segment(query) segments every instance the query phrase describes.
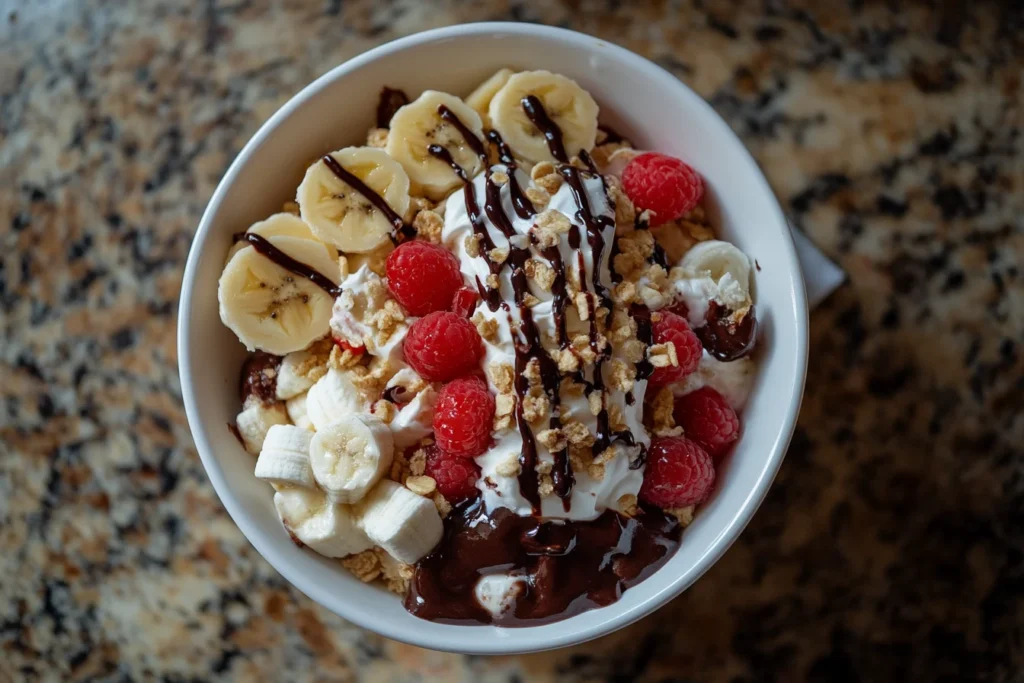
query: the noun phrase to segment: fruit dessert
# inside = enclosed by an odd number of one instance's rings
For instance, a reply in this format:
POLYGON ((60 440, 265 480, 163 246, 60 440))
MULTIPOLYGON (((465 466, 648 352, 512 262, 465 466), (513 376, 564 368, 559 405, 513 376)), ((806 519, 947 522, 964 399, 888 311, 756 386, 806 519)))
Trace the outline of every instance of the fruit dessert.
POLYGON ((576 82, 555 73, 501 70, 464 99, 429 89, 412 101, 401 91, 385 88, 366 145, 329 152, 311 163, 297 190, 295 204, 237 234, 218 286, 221 318, 251 352, 241 373, 241 410, 233 428, 255 460, 255 476, 273 486, 276 510, 295 542, 339 562, 364 581, 382 580, 416 616, 446 623, 520 625, 561 619, 610 602, 659 568, 676 548, 696 509, 713 494, 716 472, 741 432, 740 412, 753 383, 756 324, 750 259, 730 243, 716 239, 704 208, 704 180, 686 161, 639 149, 599 123, 599 105, 576 82))

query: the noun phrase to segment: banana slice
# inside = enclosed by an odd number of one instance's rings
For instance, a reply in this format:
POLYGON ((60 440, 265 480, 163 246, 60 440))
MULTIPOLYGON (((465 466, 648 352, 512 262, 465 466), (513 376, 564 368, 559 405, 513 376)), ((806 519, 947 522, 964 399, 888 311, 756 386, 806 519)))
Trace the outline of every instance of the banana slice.
POLYGON ((710 277, 718 287, 720 301, 736 311, 750 302, 750 284, 751 262, 748 256, 731 243, 718 240, 708 240, 696 244, 685 253, 678 266, 690 277, 710 277))
POLYGON ((346 373, 332 368, 328 373, 314 384, 306 394, 306 414, 315 430, 326 429, 329 425, 350 414, 369 412, 369 404, 346 373))
MULTIPOLYGON (((297 191, 296 200, 300 207, 300 215, 319 239, 348 253, 364 253, 372 251, 386 243, 395 227, 375 204, 341 179, 321 159, 309 167, 297 191)), ((368 147, 348 147, 330 154, 343 169, 354 176, 383 199, 398 216, 405 215, 409 204, 410 180, 402 166, 381 149, 368 147)))
POLYGON ((488 110, 490 103, 494 96, 507 82, 514 73, 511 69, 503 68, 494 74, 475 89, 464 101, 479 114, 485 128, 492 128, 488 110))
POLYGON ((314 429, 313 425, 307 414, 307 393, 303 393, 285 401, 286 412, 293 425, 311 431, 314 429))
POLYGON ((289 488, 275 492, 274 503, 283 525, 301 542, 319 554, 332 558, 339 558, 358 553, 371 548, 373 544, 356 523, 349 508, 330 502, 323 492, 315 489, 289 488))
POLYGON ((531 71, 514 74, 494 96, 489 105, 489 115, 492 123, 516 156, 533 162, 556 161, 549 148, 546 138, 524 111, 523 100, 530 95, 536 96, 542 104, 547 115, 561 129, 564 148, 569 158, 579 154, 581 149, 589 151, 595 147, 599 108, 591 95, 574 81, 564 76, 545 71, 531 71))
POLYGON ((309 451, 313 434, 308 430, 292 425, 274 425, 269 428, 255 467, 255 478, 266 481, 276 486, 296 486, 315 489, 316 485, 310 465, 309 451))
MULTIPOLYGON (((252 225, 246 232, 259 235, 267 239, 277 236, 292 237, 311 240, 323 244, 314 234, 306 223, 295 214, 287 213, 278 213, 252 225)), ((232 245, 225 263, 230 260, 232 256, 247 245, 243 240, 232 245)), ((324 244, 333 260, 338 258, 337 250, 332 245, 324 244)))
POLYGON ((310 376, 308 368, 314 355, 308 350, 300 350, 284 356, 278 369, 276 379, 276 397, 281 400, 286 400, 306 392, 314 383, 310 376))
MULTIPOLYGON (((223 270, 218 285, 218 296, 221 319, 250 351, 262 350, 279 356, 300 350, 328 333, 333 302, 333 298, 320 287, 280 266, 249 245, 234 254, 223 270)), ((270 243, 292 258, 315 269, 336 284, 340 279, 337 261, 331 257, 327 247, 311 240, 285 236, 268 237, 270 243)))
POLYGON ((354 510, 359 525, 370 539, 399 561, 411 564, 415 563, 432 550, 441 539, 443 531, 442 520, 434 504, 430 499, 416 494, 390 479, 382 479, 354 510))
POLYGON ((440 200, 461 184, 461 180, 447 163, 431 155, 427 147, 436 144, 447 149, 455 162, 471 177, 481 170, 482 162, 456 127, 442 119, 438 109, 443 105, 448 108, 478 139, 482 140, 482 123, 479 115, 458 97, 442 92, 428 90, 414 101, 398 110, 392 119, 386 151, 404 167, 415 188, 431 199, 440 200))
POLYGON ((310 449, 310 460, 315 480, 326 490, 333 501, 341 503, 353 503, 362 499, 390 468, 393 456, 393 438, 389 426, 370 414, 348 414, 325 428, 317 431, 312 438, 310 449))
POLYGON ((262 450, 266 436, 271 428, 276 425, 288 425, 288 416, 280 403, 265 404, 258 400, 251 400, 236 417, 236 427, 247 451, 253 455, 259 455, 262 450))

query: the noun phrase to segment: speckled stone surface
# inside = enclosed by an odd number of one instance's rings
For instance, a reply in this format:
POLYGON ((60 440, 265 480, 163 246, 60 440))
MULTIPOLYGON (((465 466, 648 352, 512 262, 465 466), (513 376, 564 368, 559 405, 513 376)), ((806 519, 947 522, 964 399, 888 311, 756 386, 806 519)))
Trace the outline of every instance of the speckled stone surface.
POLYGON ((589 2, 284 2, 0 1, 0 377, 0 680, 405 680, 568 681, 1022 680, 1024 661, 1024 195, 1024 13, 1013 3, 747 2, 653 3, 589 2), (287 585, 253 550, 220 507, 192 444, 181 404, 173 329, 182 269, 199 216, 225 167, 260 123, 303 85, 330 67, 392 37, 446 24, 489 18, 562 24, 616 41, 663 64, 708 99, 750 146, 794 222, 849 272, 849 282, 812 316, 810 371, 800 425, 778 481, 744 536, 705 577, 658 615, 595 643, 526 658, 471 658, 421 651, 366 633, 319 608, 287 585))

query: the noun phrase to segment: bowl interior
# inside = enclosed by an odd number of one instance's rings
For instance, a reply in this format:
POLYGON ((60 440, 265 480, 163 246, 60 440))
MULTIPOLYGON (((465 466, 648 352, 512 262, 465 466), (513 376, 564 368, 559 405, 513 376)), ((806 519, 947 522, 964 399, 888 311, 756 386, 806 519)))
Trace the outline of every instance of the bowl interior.
POLYGON ((228 511, 259 552, 300 590, 345 618, 390 637, 426 647, 482 653, 524 651, 558 647, 595 637, 643 616, 688 586, 716 560, 748 521, 775 474, 789 440, 802 392, 806 350, 806 310, 803 289, 787 226, 763 176, 737 139, 706 103, 665 72, 637 56, 595 38, 539 26, 490 24, 455 27, 410 37, 367 53, 325 75, 290 101, 257 134, 236 159, 208 207, 189 256, 180 311, 179 345, 183 392, 191 428, 208 473, 228 511), (359 582, 336 562, 296 547, 278 523, 269 486, 253 478, 254 458, 243 450, 228 428, 240 407, 236 389, 244 349, 219 319, 216 290, 231 234, 277 211, 291 199, 307 165, 327 151, 363 143, 374 116, 380 86, 400 87, 413 96, 428 88, 464 95, 496 70, 505 67, 554 70, 576 79, 600 103, 603 121, 631 137, 637 145, 687 159, 705 177, 722 235, 757 260, 757 305, 762 324, 759 378, 743 417, 744 431, 729 465, 720 473, 717 493, 686 532, 680 549, 657 574, 625 593, 619 603, 553 624, 521 629, 435 625, 408 615, 394 595, 359 582))

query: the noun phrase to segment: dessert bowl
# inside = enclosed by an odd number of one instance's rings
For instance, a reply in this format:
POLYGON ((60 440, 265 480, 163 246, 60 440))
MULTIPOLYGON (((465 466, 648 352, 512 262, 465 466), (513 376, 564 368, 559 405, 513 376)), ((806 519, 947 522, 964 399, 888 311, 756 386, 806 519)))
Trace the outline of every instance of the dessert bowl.
POLYGON ((179 368, 187 416, 203 463, 226 509, 252 544, 293 585, 325 607, 359 625, 400 641, 428 648, 479 654, 507 654, 563 647, 599 637, 647 615, 688 587, 723 554, 750 520, 778 470, 792 434, 802 397, 807 355, 807 310, 803 283, 788 226, 766 180, 742 144, 709 105, 666 71, 637 55, 596 38, 561 29, 522 24, 485 23, 451 27, 418 34, 378 47, 328 72, 286 103, 252 138, 229 168, 207 207, 188 258, 179 309, 179 368), (310 161, 330 150, 361 143, 372 124, 381 86, 400 88, 414 97, 428 88, 464 95, 498 69, 510 66, 519 69, 551 69, 572 78, 593 95, 601 108, 601 122, 630 137, 639 149, 655 149, 687 160, 701 171, 707 190, 706 207, 721 238, 732 242, 754 259, 759 323, 758 378, 744 410, 744 430, 728 463, 719 472, 715 493, 686 531, 679 549, 653 575, 623 593, 618 602, 553 623, 512 628, 427 622, 407 612, 397 596, 362 582, 334 561, 297 546, 281 524, 265 483, 252 477, 253 460, 229 428, 239 410, 238 376, 247 352, 220 320, 217 297, 218 280, 234 234, 280 209, 302 178, 310 161))

